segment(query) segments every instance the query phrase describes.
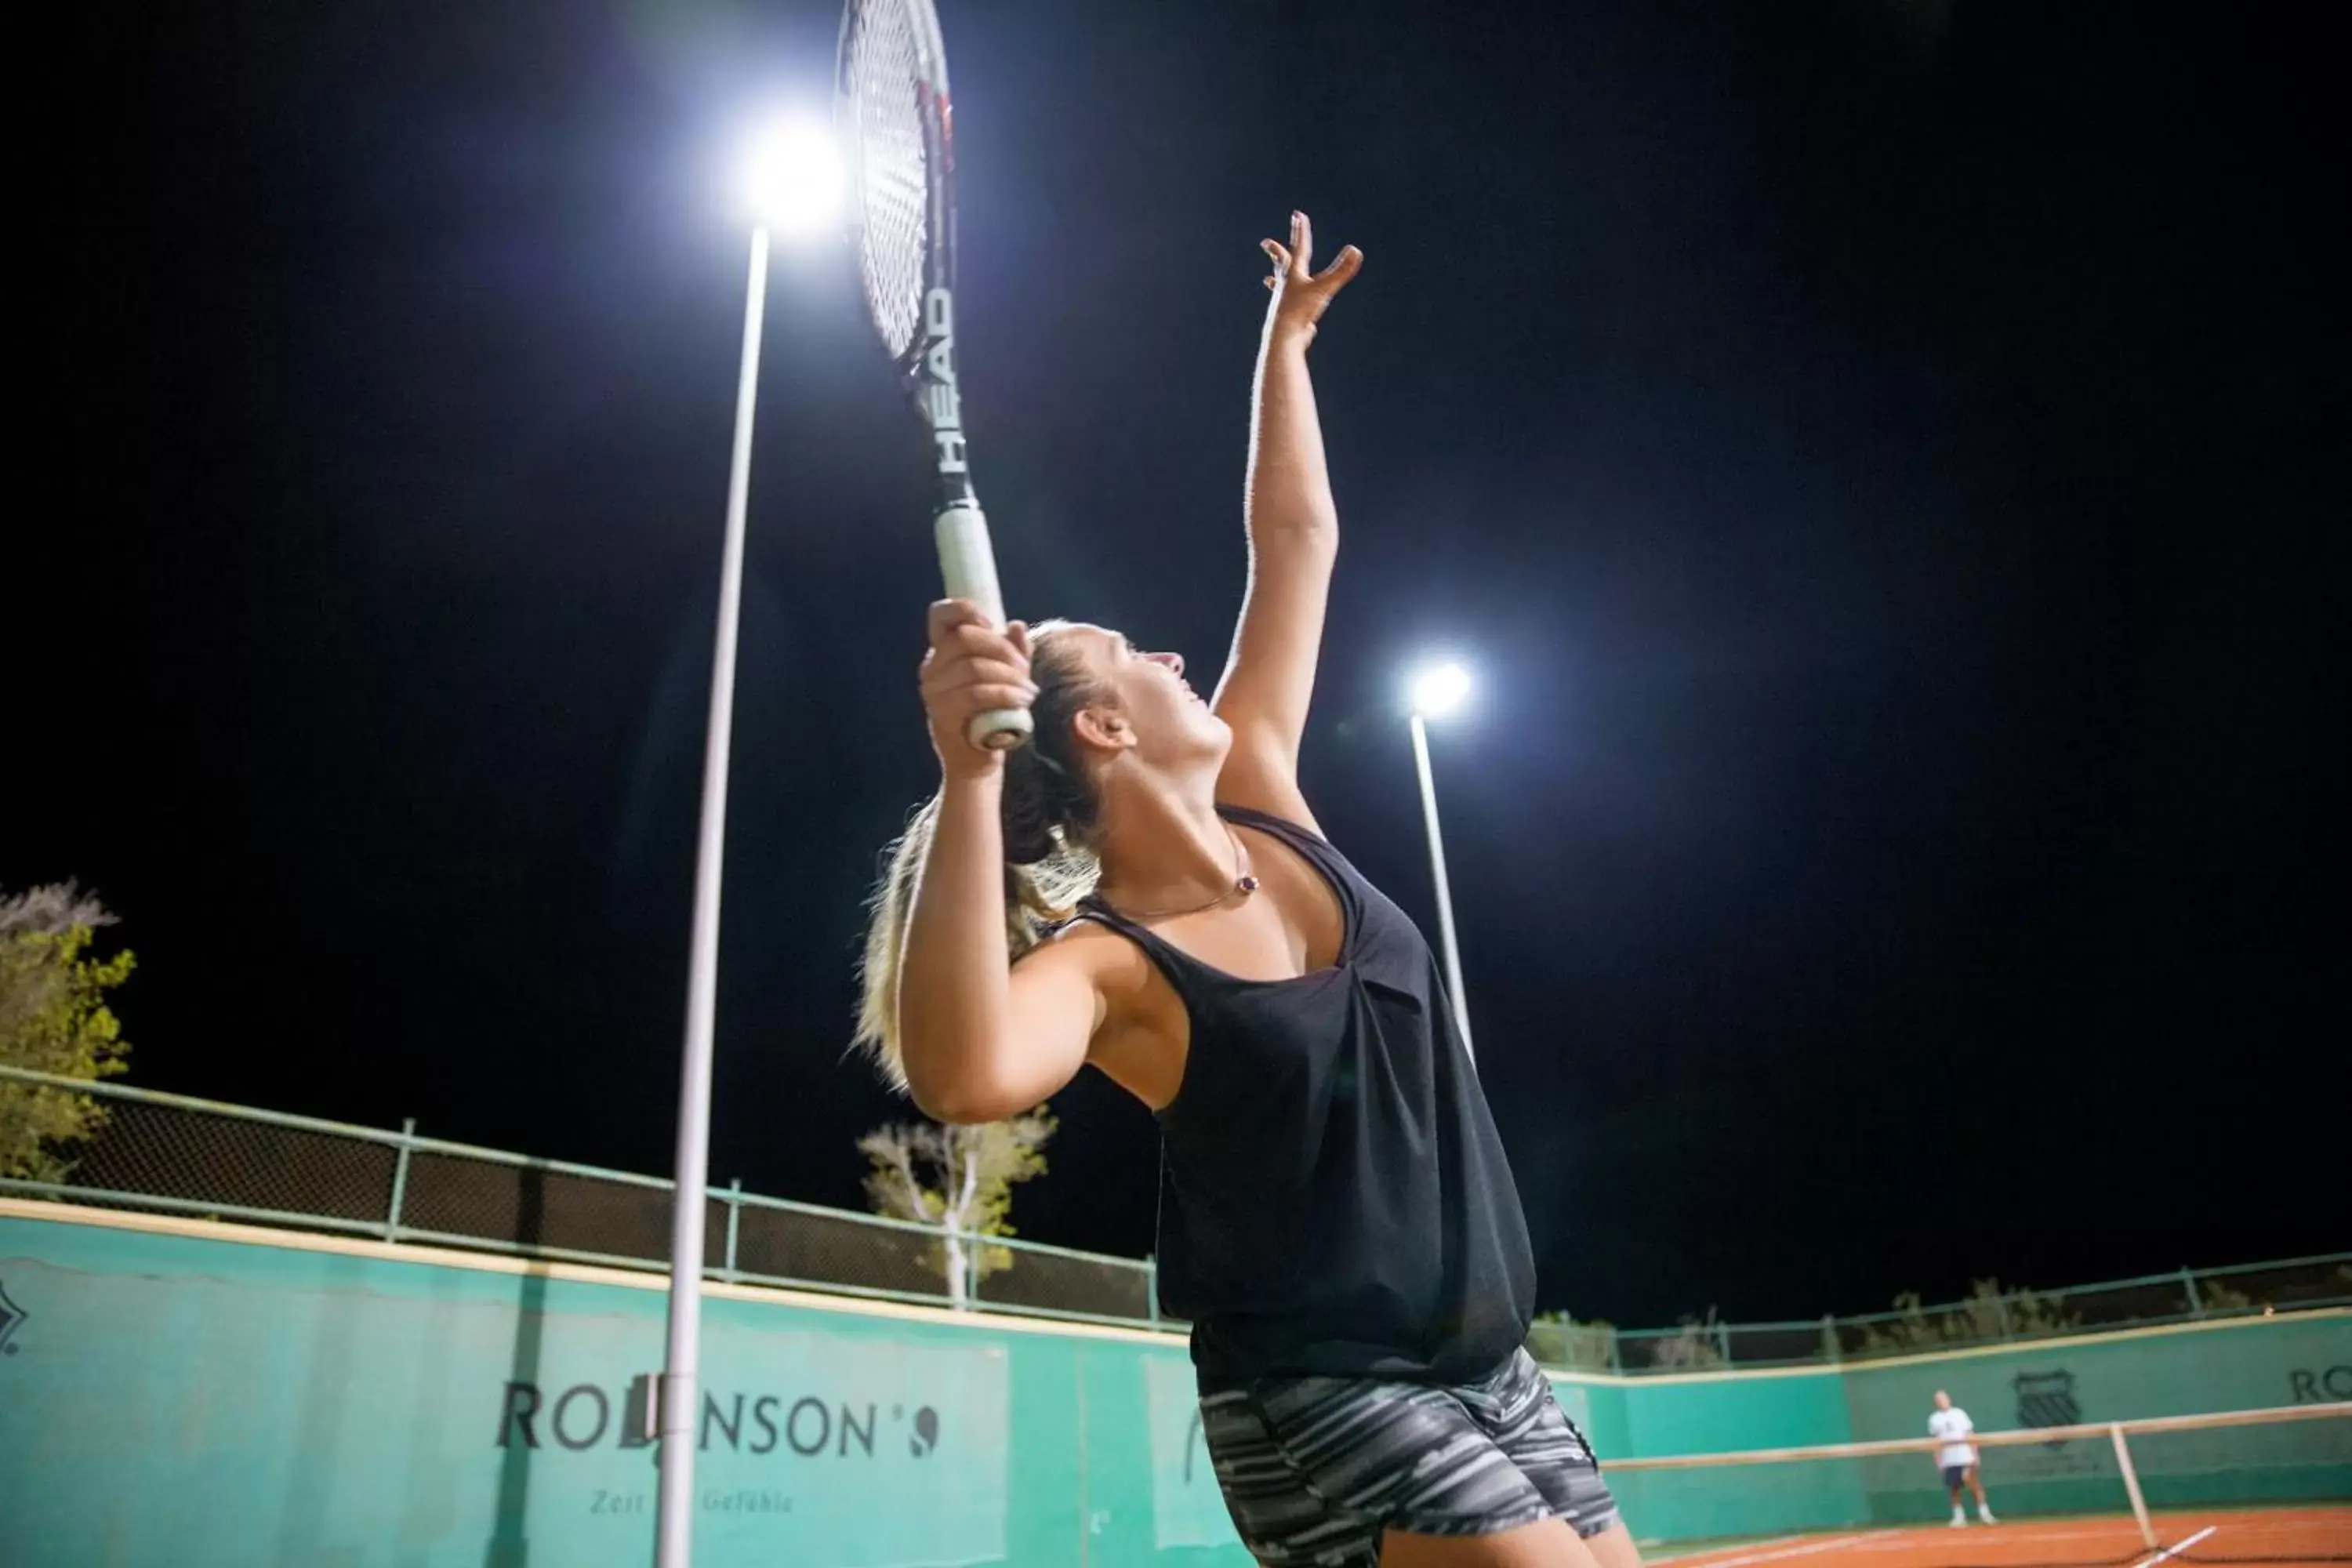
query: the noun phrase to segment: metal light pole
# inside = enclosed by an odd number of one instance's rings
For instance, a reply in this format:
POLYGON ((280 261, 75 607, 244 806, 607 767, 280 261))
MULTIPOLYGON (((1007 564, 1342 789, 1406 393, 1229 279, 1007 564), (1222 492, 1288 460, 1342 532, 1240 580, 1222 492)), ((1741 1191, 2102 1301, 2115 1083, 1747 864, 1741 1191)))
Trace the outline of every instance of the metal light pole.
POLYGON ((652 1402, 658 1468, 656 1568, 689 1568, 694 1507, 695 1440, 699 1406, 700 1309, 707 1205, 708 1159, 725 826, 751 460, 772 224, 804 232, 822 227, 839 195, 829 137, 788 126, 761 140, 747 168, 750 201, 761 218, 751 231, 748 285, 721 565, 697 858, 686 1026, 680 1074, 666 1360, 652 1402))
POLYGON ((1469 677, 1459 665, 1444 664, 1422 672, 1412 680, 1410 724, 1437 903, 1441 950, 1456 1026, 1475 1066, 1475 1055, 1426 734, 1425 714, 1441 716, 1457 706, 1468 695, 1469 677))
POLYGON ((770 238, 763 224, 753 230, 721 573, 698 847, 686 1030, 680 1077, 666 1363, 654 1399, 659 1454, 657 1568, 688 1568, 693 1516, 695 1420, 699 1405, 700 1288, 704 1257, 709 1134, 723 851, 750 464, 770 238))

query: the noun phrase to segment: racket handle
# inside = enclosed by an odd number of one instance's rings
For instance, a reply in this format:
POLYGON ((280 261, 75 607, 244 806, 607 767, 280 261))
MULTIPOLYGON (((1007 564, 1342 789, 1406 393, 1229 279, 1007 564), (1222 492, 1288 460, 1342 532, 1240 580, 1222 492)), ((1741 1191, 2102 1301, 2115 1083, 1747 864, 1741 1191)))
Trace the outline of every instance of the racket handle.
MULTIPOLYGON (((1005 625, 1004 610, 985 517, 977 506, 956 504, 940 510, 935 521, 936 542, 947 595, 973 603, 1000 629, 1005 625)), ((966 733, 972 743, 988 750, 1009 750, 1024 742, 1033 731, 1032 716, 1026 709, 1003 709, 980 713, 971 721, 966 733)))

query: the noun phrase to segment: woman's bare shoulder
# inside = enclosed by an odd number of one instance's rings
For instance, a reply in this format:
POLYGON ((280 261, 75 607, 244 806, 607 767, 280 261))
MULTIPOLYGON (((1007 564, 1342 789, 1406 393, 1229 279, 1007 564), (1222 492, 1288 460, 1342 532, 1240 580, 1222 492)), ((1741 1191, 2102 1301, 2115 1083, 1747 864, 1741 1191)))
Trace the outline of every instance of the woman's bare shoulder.
POLYGON ((1081 915, 1051 930, 1016 961, 1016 970, 1041 964, 1060 972, 1082 971, 1098 983, 1139 979, 1150 970, 1149 962, 1133 941, 1099 921, 1081 915))

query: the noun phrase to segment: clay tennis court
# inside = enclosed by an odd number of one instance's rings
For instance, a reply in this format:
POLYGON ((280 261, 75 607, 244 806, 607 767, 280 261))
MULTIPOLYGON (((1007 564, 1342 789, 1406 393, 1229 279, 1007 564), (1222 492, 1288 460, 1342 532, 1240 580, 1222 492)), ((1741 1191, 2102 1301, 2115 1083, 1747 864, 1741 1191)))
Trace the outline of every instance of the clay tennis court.
POLYGON ((1679 1568, 1758 1568, 1786 1563, 1809 1568, 2155 1568, 2163 1563, 2263 1563, 2278 1568, 2352 1561, 2352 1505, 2153 1513, 2159 1546, 2149 1548, 2130 1514, 2043 1520, 1957 1530, 1941 1523, 1760 1540, 1696 1552, 1649 1551, 1645 1562, 1679 1568))

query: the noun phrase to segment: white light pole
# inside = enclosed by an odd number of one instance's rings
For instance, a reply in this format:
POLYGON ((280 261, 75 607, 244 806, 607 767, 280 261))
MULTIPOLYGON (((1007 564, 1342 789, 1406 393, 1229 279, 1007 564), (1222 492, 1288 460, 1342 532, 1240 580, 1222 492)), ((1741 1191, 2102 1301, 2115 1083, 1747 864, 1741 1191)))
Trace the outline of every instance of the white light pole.
POLYGON ((1458 708, 1470 693, 1471 677, 1461 665, 1448 661, 1422 668, 1409 679, 1410 722, 1437 903, 1442 953, 1457 1028, 1475 1066, 1475 1057, 1426 734, 1425 717, 1442 717, 1458 708))
POLYGON ((839 204, 840 171, 831 135, 818 123, 783 122, 754 139, 744 163, 741 195, 754 221, 723 547, 697 858, 687 1018, 680 1077, 666 1363, 653 1398, 658 1451, 657 1568, 689 1568, 694 1510, 694 1466, 699 1394, 700 1283, 703 1268, 712 1062, 726 810, 751 458, 771 229, 795 237, 817 233, 831 222, 839 204))

